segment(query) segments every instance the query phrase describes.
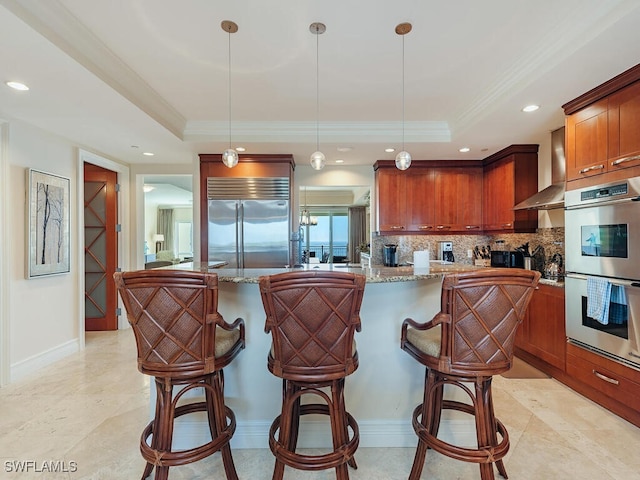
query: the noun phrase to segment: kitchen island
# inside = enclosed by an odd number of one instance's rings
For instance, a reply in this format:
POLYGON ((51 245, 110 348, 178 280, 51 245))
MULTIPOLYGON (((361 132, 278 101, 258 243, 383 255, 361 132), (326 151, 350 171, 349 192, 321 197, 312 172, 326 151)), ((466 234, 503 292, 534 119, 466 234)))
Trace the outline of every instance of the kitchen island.
MULTIPOLYGON (((219 277, 219 311, 229 323, 238 317, 244 318, 246 325, 246 348, 231 365, 225 368, 225 402, 236 412, 237 428, 231 444, 235 448, 268 448, 268 429, 281 408, 281 380, 267 371, 267 356, 272 337, 264 332, 265 316, 257 283, 259 276, 288 271, 323 269, 364 274, 367 278, 361 311, 362 331, 355 334, 359 356, 359 369, 346 379, 345 395, 347 407, 359 424, 361 447, 415 447, 417 439, 411 425, 412 411, 422 398, 424 382, 424 368, 400 349, 400 331, 402 322, 407 316, 423 322, 429 319, 440 309, 441 280, 444 274, 480 268, 467 265, 431 263, 429 270, 410 267, 394 267, 364 268, 335 264, 308 265, 293 269, 209 269, 208 265, 186 263, 163 268, 182 270, 210 271, 219 277)), ((179 449, 205 441, 208 430, 205 417, 195 419, 181 418, 176 423, 175 440, 179 449)), ((324 447, 329 445, 328 422, 304 419, 301 427, 299 447, 324 447)), ((467 421, 443 417, 441 429, 444 438, 458 442, 473 442, 475 438, 474 426, 467 421)), ((156 400, 152 388, 151 409, 156 400)))

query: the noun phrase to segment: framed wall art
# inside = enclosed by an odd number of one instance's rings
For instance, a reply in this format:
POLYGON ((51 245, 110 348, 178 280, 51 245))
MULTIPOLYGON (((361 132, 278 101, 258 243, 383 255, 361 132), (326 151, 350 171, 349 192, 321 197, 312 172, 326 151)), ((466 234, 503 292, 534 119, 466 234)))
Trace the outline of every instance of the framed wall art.
POLYGON ((27 169, 27 234, 28 238, 27 261, 27 278, 35 278, 50 275, 69 273, 70 266, 70 179, 57 175, 43 172, 32 169, 27 169))

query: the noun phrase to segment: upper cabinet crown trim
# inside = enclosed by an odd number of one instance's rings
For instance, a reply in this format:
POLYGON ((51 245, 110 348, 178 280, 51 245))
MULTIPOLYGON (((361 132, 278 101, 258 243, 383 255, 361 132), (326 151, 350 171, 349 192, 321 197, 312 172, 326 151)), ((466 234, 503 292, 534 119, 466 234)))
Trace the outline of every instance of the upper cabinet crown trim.
POLYGON ((585 93, 573 100, 562 105, 565 115, 570 115, 595 102, 606 97, 611 94, 639 80, 640 80, 640 63, 615 77, 585 93))

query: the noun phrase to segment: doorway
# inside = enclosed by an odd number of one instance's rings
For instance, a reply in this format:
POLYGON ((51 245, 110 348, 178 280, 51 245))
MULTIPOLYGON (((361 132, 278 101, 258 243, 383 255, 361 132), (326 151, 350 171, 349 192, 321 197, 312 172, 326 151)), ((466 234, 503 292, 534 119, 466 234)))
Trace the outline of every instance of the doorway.
POLYGON ((116 330, 118 326, 116 289, 113 277, 117 267, 118 252, 117 223, 117 195, 116 191, 117 173, 93 164, 84 163, 84 219, 85 299, 84 306, 86 331, 116 330))

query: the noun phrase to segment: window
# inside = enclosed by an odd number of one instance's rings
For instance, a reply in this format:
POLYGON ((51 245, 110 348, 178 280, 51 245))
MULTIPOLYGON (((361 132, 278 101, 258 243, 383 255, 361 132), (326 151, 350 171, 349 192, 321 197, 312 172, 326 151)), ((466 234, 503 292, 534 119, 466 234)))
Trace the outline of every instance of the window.
POLYGON ((305 226, 305 250, 309 252, 311 257, 319 258, 321 263, 344 263, 347 258, 348 236, 348 214, 346 209, 329 209, 317 210, 311 209, 310 213, 318 219, 317 225, 305 226))

